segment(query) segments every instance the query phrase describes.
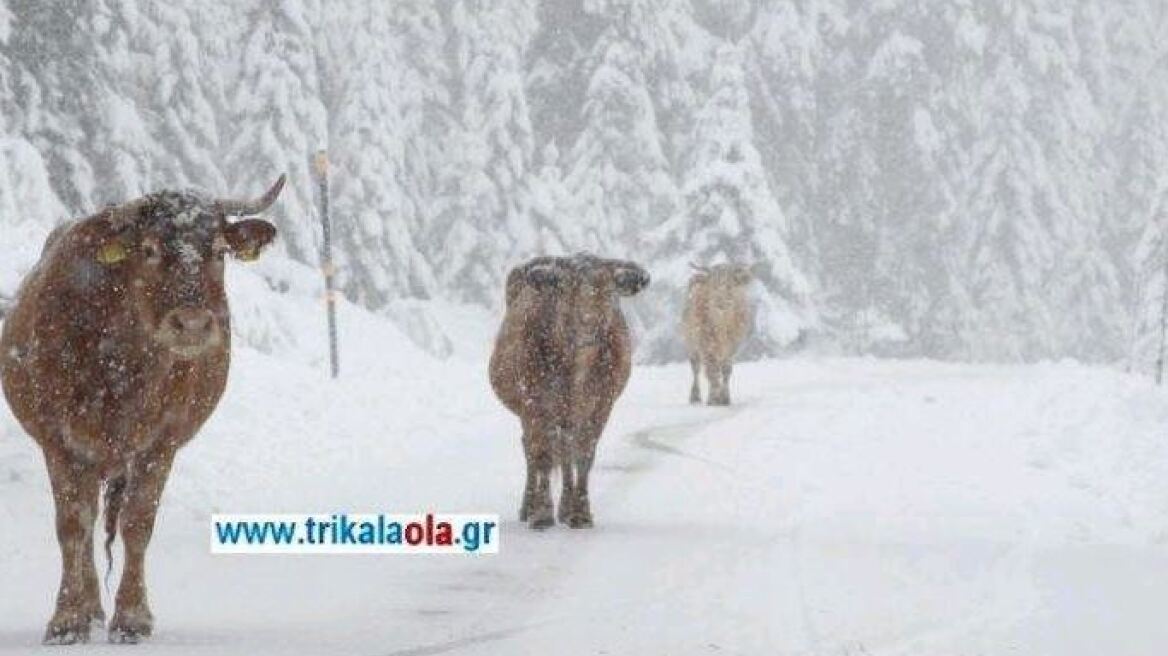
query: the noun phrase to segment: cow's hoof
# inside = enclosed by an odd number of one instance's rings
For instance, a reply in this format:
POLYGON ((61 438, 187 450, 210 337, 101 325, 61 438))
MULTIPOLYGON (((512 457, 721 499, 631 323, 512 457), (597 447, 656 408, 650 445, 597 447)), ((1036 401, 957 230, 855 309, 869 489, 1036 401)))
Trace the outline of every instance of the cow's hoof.
POLYGON ((67 645, 87 643, 90 637, 90 628, 89 617, 82 615, 77 615, 69 618, 55 618, 49 623, 42 641, 44 645, 67 645))
POLYGON ((700 393, 690 394, 689 403, 694 404, 701 404, 702 400, 700 393))
POLYGON ((108 633, 109 642, 119 644, 135 644, 148 637, 152 634, 153 617, 148 611, 140 611, 138 612, 117 612, 111 621, 108 633))
POLYGON ((566 493, 561 496, 557 509, 556 520, 562 524, 567 524, 570 517, 576 511, 572 502, 573 495, 570 493, 566 493))
POLYGON ((519 520, 521 522, 526 522, 531 513, 532 507, 532 494, 530 490, 525 487, 522 497, 521 503, 518 514, 519 520))
POLYGON ((111 626, 108 632, 108 642, 116 644, 136 644, 149 637, 152 632, 152 627, 148 626, 137 627, 117 627, 111 626))
POLYGON ((545 529, 553 525, 555 521, 552 505, 548 503, 532 509, 527 520, 529 528, 534 529, 545 529))
POLYGON ((89 642, 90 632, 88 626, 83 628, 77 627, 58 627, 50 626, 47 630, 42 642, 45 645, 64 645, 83 644, 89 642))
POLYGON ((571 504, 561 503, 561 511, 560 522, 574 529, 585 528, 591 528, 593 524, 588 496, 582 495, 574 498, 571 504))
POLYGON ((578 529, 593 528, 593 521, 591 516, 582 514, 574 514, 568 518, 567 525, 573 529, 578 529))
POLYGON ((711 398, 707 403, 708 406, 729 406, 730 402, 728 398, 725 399, 721 398, 711 398))

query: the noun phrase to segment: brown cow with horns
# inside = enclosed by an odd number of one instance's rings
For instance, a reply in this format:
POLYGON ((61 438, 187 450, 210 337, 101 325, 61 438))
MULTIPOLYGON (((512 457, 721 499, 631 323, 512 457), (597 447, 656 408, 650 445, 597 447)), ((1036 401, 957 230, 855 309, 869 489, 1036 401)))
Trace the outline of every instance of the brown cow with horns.
POLYGON ((44 452, 56 509, 56 531, 62 557, 62 575, 54 613, 45 632, 45 643, 65 644, 88 641, 91 624, 104 622, 93 552, 93 534, 101 485, 105 485, 106 551, 120 527, 126 558, 108 634, 112 642, 135 642, 151 633, 154 622, 145 596, 144 561, 160 498, 177 449, 193 437, 216 406, 225 387, 230 359, 230 324, 224 285, 224 254, 250 261, 275 238, 276 227, 260 218, 229 222, 228 217, 258 215, 274 202, 285 183, 283 175, 262 197, 250 201, 212 199, 194 191, 155 193, 58 228, 47 240, 39 263, 25 279, 0 334, 0 379, 15 416, 44 452))
POLYGON ((490 380, 497 397, 521 420, 527 471, 519 518, 533 528, 546 528, 554 522, 550 483, 551 471, 557 463, 561 469, 563 488, 556 517, 572 528, 587 528, 593 524, 588 495, 588 478, 598 441, 614 403, 630 376, 632 348, 628 328, 619 306, 619 297, 635 295, 649 284, 649 274, 634 263, 580 254, 570 257, 540 257, 510 271, 506 283, 506 313, 490 361, 490 380))

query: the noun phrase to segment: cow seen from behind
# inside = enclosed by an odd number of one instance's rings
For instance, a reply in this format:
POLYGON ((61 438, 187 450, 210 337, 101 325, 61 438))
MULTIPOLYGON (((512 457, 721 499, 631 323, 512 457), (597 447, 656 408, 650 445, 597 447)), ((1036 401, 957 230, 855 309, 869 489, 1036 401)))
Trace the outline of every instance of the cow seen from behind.
POLYGON ((648 272, 631 262, 581 254, 570 257, 539 257, 510 271, 506 281, 506 312, 489 364, 490 383, 502 403, 520 418, 527 473, 519 515, 532 528, 546 528, 557 519, 572 528, 587 528, 593 523, 589 500, 588 481, 598 441, 615 401, 624 389, 630 374, 632 347, 628 328, 618 298, 635 295, 649 284, 648 272), (549 481, 556 464, 560 467, 562 486, 558 512, 554 513, 549 481))

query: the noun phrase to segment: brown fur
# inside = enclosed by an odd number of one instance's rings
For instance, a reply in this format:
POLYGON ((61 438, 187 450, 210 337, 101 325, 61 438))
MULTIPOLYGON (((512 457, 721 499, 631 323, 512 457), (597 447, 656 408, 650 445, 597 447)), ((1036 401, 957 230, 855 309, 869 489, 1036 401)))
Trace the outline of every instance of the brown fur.
POLYGON ((751 312, 746 296, 746 288, 752 279, 751 271, 745 266, 724 264, 711 267, 698 267, 690 281, 683 316, 682 333, 693 372, 690 403, 701 403, 700 374, 704 367, 709 386, 708 405, 730 405, 729 383, 734 357, 750 328, 751 312))
MULTIPOLYGON (((110 640, 132 642, 152 633, 153 619, 145 597, 144 558, 164 485, 177 449, 193 437, 216 406, 226 383, 230 356, 229 313, 223 285, 223 254, 252 255, 275 237, 275 226, 257 219, 229 223, 219 204, 192 193, 161 192, 58 228, 50 235, 38 264, 26 277, 0 335, 0 383, 15 416, 44 452, 56 509, 56 530, 62 557, 62 574, 55 612, 44 635, 47 644, 88 641, 91 624, 104 620, 93 556, 93 531, 102 483, 106 485, 107 547, 120 527, 126 557, 109 630, 110 640)), ((258 209, 274 201, 284 177, 253 207, 258 209)))
POLYGON ((490 362, 490 381, 495 392, 504 405, 521 419, 527 474, 519 516, 533 528, 543 528, 553 523, 550 477, 553 466, 560 464, 563 486, 557 516, 559 521, 577 529, 593 525, 588 494, 588 478, 598 441, 614 403, 626 385, 631 369, 631 344, 628 327, 619 306, 618 296, 636 294, 649 283, 648 273, 633 263, 579 255, 569 258, 537 258, 509 272, 506 285, 506 313, 490 362))

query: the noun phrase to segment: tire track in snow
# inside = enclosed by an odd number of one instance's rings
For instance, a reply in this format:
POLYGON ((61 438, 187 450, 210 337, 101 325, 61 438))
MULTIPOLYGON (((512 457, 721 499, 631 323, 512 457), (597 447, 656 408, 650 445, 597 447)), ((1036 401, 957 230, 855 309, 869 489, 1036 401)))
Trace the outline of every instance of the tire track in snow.
POLYGON ((441 654, 446 654, 466 648, 478 646, 493 642, 501 641, 534 629, 553 624, 557 621, 564 620, 547 620, 549 621, 538 622, 485 632, 477 634, 435 643, 398 650, 382 655, 385 656, 435 656, 441 654))
POLYGON ((740 413, 742 408, 737 408, 735 412, 722 417, 694 422, 679 423, 661 427, 650 427, 631 433, 627 438, 631 443, 640 448, 668 455, 697 461, 726 472, 734 472, 733 468, 721 462, 683 450, 661 440, 667 437, 675 438, 669 441, 682 441, 705 428, 740 413), (682 440, 676 440, 679 436, 682 440))
MULTIPOLYGON (((683 441, 709 427, 736 416, 749 408, 751 404, 740 404, 726 408, 726 412, 712 413, 696 420, 660 426, 652 426, 622 434, 621 438, 645 451, 696 461, 728 474, 734 473, 734 468, 712 459, 685 451, 662 440, 665 436, 671 441, 683 441)), ((463 636, 379 654, 381 656, 434 656, 453 653, 502 641, 542 628, 579 620, 578 616, 551 617, 541 621, 518 624, 504 628, 470 633, 463 636)), ((628 490, 650 466, 649 461, 608 469, 625 474, 617 484, 605 487, 606 498, 614 492, 627 494, 628 490)), ((631 599, 600 610, 594 614, 619 613, 622 607, 635 605, 639 601, 631 599)), ((549 584, 570 574, 571 568, 565 569, 545 575, 549 584)), ((667 597, 683 586, 679 585, 662 590, 657 590, 652 598, 667 597)))
MULTIPOLYGON (((742 403, 728 407, 729 411, 710 416, 698 421, 679 423, 663 426, 649 427, 630 433, 628 440, 642 449, 699 462, 732 476, 733 482, 740 487, 773 489, 773 483, 769 481, 762 482, 755 480, 755 476, 745 476, 737 469, 724 463, 679 448, 662 440, 668 438, 670 442, 680 442, 692 437, 707 428, 734 418, 753 407, 755 403, 742 403)), ((804 578, 802 574, 803 548, 801 537, 802 521, 796 512, 792 512, 790 525, 786 540, 790 546, 792 567, 791 579, 794 583, 802 629, 807 643, 813 653, 818 653, 823 640, 813 619, 804 578)), ((788 400, 784 405, 799 405, 788 400)), ((783 539, 779 534, 775 539, 783 539)))

